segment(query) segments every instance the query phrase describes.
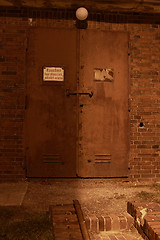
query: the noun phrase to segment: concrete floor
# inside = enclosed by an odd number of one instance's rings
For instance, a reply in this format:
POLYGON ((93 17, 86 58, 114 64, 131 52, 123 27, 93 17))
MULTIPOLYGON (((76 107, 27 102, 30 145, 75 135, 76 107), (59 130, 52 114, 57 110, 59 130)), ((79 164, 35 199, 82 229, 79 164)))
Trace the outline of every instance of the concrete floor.
MULTIPOLYGON (((64 179, 42 180, 36 179, 38 180, 33 180, 22 183, 4 183, 0 184, 0 206, 13 206, 22 205, 26 207, 31 210, 38 211, 48 211, 49 205, 60 204, 72 203, 73 199, 78 199, 81 205, 83 212, 85 216, 96 214, 100 215, 103 214, 103 215, 113 213, 122 213, 126 212, 127 205, 127 201, 134 198, 137 191, 133 184, 121 180, 117 181, 110 181, 106 179, 64 179)), ((102 232, 98 234, 92 232, 91 236, 93 240, 98 239, 126 239, 131 240, 138 239, 142 239, 139 234, 135 231, 128 231, 130 232, 116 233, 117 235, 116 237, 115 233, 102 232)))
POLYGON ((0 206, 17 206, 22 205, 23 200, 28 188, 28 183, 1 183, 0 186, 0 206))

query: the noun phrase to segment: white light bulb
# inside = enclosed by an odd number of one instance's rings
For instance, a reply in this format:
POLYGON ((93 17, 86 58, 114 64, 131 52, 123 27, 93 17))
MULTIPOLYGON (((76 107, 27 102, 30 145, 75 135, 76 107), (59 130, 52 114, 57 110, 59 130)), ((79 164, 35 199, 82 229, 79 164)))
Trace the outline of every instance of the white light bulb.
POLYGON ((81 7, 77 9, 76 13, 76 17, 80 20, 85 20, 88 16, 88 12, 86 8, 82 7, 81 7))

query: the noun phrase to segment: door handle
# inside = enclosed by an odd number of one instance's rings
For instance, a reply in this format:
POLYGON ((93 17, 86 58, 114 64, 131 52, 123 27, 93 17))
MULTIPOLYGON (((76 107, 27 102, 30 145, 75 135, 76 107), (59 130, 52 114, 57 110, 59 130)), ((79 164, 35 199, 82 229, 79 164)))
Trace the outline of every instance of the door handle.
POLYGON ((93 95, 93 94, 92 90, 91 92, 75 92, 77 91, 73 92, 69 92, 71 91, 68 89, 66 89, 66 96, 77 95, 89 95, 90 99, 93 95))

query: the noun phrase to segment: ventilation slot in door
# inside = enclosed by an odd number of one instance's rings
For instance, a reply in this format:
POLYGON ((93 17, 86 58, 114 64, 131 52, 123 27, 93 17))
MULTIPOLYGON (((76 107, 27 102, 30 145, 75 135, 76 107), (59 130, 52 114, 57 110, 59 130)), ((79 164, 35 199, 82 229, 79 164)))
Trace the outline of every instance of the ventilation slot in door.
POLYGON ((62 156, 58 154, 43 154, 43 162, 45 163, 49 163, 60 164, 64 165, 64 162, 62 160, 62 156))
POLYGON ((111 154, 96 154, 95 157, 95 163, 111 163, 111 154))

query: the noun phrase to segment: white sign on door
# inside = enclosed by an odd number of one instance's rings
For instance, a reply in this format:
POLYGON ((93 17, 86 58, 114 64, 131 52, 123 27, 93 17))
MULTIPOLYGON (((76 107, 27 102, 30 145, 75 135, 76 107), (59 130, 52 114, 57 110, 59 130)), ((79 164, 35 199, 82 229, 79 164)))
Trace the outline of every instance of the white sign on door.
POLYGON ((64 69, 60 67, 44 67, 43 70, 43 81, 64 81, 64 69))

